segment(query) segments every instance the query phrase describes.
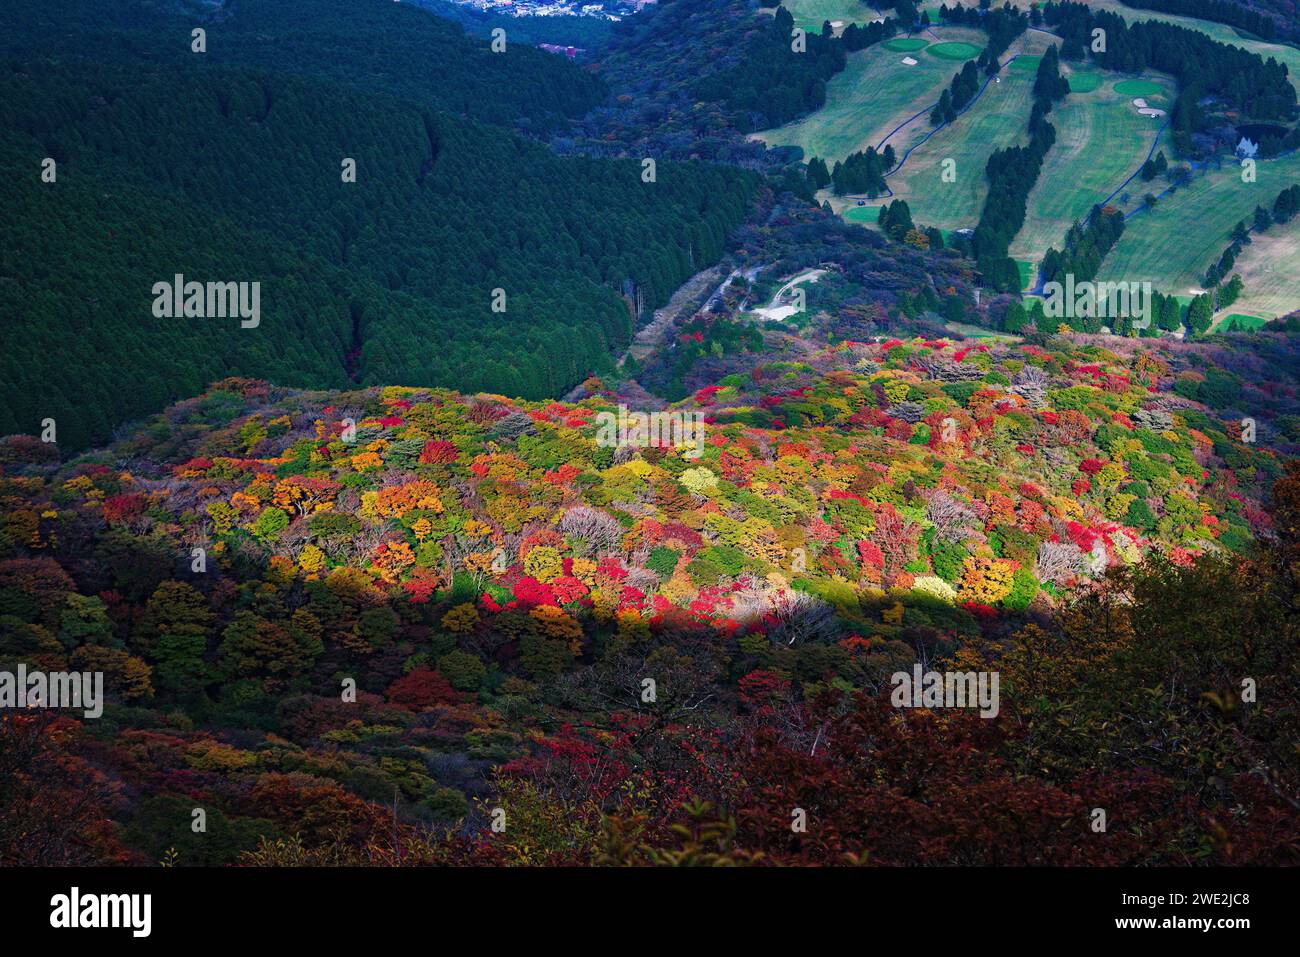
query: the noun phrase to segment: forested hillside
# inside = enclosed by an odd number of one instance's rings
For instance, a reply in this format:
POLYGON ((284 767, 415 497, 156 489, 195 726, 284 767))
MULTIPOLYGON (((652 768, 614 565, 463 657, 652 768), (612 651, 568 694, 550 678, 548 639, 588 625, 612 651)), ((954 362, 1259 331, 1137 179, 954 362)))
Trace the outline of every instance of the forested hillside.
POLYGON ((0 661, 103 670, 109 702, 102 721, 39 714, 0 724, 6 783, 0 858, 7 863, 661 863, 701 814, 732 820, 733 863, 1022 864, 1294 863, 1295 701, 1295 472, 1269 448, 1241 441, 1239 424, 1185 396, 1206 380, 1204 349, 1155 348, 1136 357, 1058 338, 1048 347, 912 339, 817 348, 800 361, 765 362, 696 392, 672 411, 702 419, 697 442, 613 445, 600 436, 615 400, 594 380, 579 403, 537 403, 408 387, 308 393, 230 379, 156 417, 113 446, 59 465, 38 440, 14 437, 0 447, 0 661), (1000 715, 900 713, 887 704, 889 675, 919 659, 947 668, 996 668, 1003 678, 1000 715), (1225 705, 1242 673, 1260 682, 1248 723, 1225 705), (814 839, 790 831, 788 807, 815 815, 814 839), (1106 834, 1089 832, 1088 808, 1117 809, 1106 834), (206 808, 210 832, 197 838, 187 826, 193 805, 206 808), (56 837, 35 850, 21 838, 35 826, 56 837), (490 831, 494 807, 509 815, 507 836, 490 831))
POLYGON ((74 448, 107 437, 110 427, 193 392, 220 375, 239 371, 298 385, 335 386, 349 380, 429 382, 539 397, 560 393, 589 373, 603 371, 630 338, 638 309, 659 304, 693 272, 718 259, 728 232, 744 217, 754 185, 749 175, 716 167, 663 163, 647 183, 640 162, 559 158, 539 143, 405 99, 336 85, 311 73, 331 56, 331 45, 301 50, 303 77, 260 70, 219 66, 198 56, 164 63, 31 60, 14 64, 0 79, 5 176, 15 186, 0 201, 13 235, 5 247, 0 295, 6 315, 6 399, 0 411, 0 432, 34 432, 47 416, 59 422, 61 443, 74 448), (248 330, 228 318, 159 319, 151 313, 153 285, 179 274, 196 281, 261 282, 264 320, 248 330), (54 182, 41 179, 44 159, 56 162, 54 182), (355 160, 355 182, 345 181, 344 160, 355 160), (140 389, 120 389, 122 380, 149 379, 140 389))
POLYGON ((493 54, 482 40, 467 38, 459 26, 414 7, 385 0, 227 0, 216 4, 187 0, 117 0, 109 4, 91 0, 8 0, 0 9, 0 56, 78 58, 107 63, 200 63, 204 68, 244 66, 329 79, 352 88, 394 95, 418 105, 543 133, 585 113, 602 98, 601 83, 563 59, 520 42, 508 46, 508 55, 493 54), (192 52, 192 29, 206 30, 206 52, 192 52))

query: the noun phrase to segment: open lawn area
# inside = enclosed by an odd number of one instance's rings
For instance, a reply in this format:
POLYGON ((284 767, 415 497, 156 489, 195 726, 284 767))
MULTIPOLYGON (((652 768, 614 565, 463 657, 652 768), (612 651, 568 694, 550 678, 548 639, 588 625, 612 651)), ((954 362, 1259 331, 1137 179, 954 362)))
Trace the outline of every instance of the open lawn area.
POLYGON ((930 41, 921 37, 896 37, 882 43, 884 48, 891 51, 905 53, 918 51, 928 46, 930 41))
MULTIPOLYGON (((754 135, 769 146, 799 145, 807 158, 818 155, 830 164, 875 145, 907 118, 934 105, 958 68, 953 61, 922 55, 913 58, 919 62, 911 67, 901 62, 908 53, 886 49, 885 43, 849 54, 847 67, 828 82, 826 104, 817 112, 785 126, 754 135)), ((935 31, 942 37, 974 42, 984 36, 976 30, 941 28, 935 31)), ((923 116, 913 125, 929 127, 923 116)))
MULTIPOLYGON (((1154 209, 1137 214, 1127 221, 1125 232, 1104 263, 1099 279, 1107 281, 1151 281, 1159 291, 1188 296, 1201 289, 1203 274, 1228 245, 1232 228, 1242 219, 1249 220, 1256 205, 1271 206, 1279 190, 1300 181, 1300 153, 1279 159, 1259 161, 1257 183, 1242 183, 1240 169, 1234 164, 1197 176, 1192 183, 1159 200, 1154 209)), ((1249 315, 1266 304, 1279 315, 1300 307, 1300 285, 1291 278, 1300 275, 1300 251, 1294 243, 1272 245, 1273 236, 1267 233, 1245 250, 1235 271, 1241 272, 1246 286, 1244 297, 1230 311, 1249 315), (1247 272, 1256 271, 1255 281, 1260 291, 1252 291, 1247 272), (1258 257, 1256 266, 1251 263, 1252 256, 1258 257)), ((1298 222, 1275 228, 1277 237, 1294 236, 1298 222)))
POLYGON ((1217 317, 1211 332, 1230 332, 1235 331, 1239 332, 1254 331, 1265 326, 1268 320, 1264 317, 1237 313, 1228 311, 1217 317))
MULTIPOLYGON (((1069 225, 1087 215, 1092 206, 1106 198, 1143 165, 1164 120, 1140 115, 1128 95, 1116 89, 1126 81, 1115 82, 1114 74, 1106 74, 1103 83, 1089 92, 1074 92, 1072 79, 1072 93, 1055 106, 1049 118, 1057 130, 1057 141, 1047 155, 1041 175, 1029 197, 1026 222, 1010 249, 1013 256, 1040 261, 1050 246, 1060 247, 1069 225)), ((1173 81, 1149 81, 1154 92, 1147 99, 1156 106, 1172 95, 1173 81)), ((1137 179, 1127 189, 1139 198, 1146 190, 1146 184, 1137 179)))
POLYGON ((1102 72, 1087 70, 1069 72, 1068 77, 1072 93, 1077 93, 1081 94, 1093 92, 1103 84, 1104 78, 1102 72))
POLYGON ((946 41, 944 42, 934 43, 926 47, 926 54, 943 59, 958 62, 962 62, 978 57, 983 47, 973 43, 954 41, 946 41))
MULTIPOLYGON (((880 18, 881 14, 868 4, 858 0, 784 0, 783 4, 793 17, 796 26, 811 31, 820 33, 823 23, 829 20, 833 25, 853 22, 864 24, 880 18)), ((837 26, 834 31, 838 34, 842 28, 837 26)))
POLYGON ((1225 312, 1238 318, 1238 328, 1249 328, 1245 317, 1255 316, 1259 321, 1255 326, 1262 325, 1263 320, 1277 318, 1300 308, 1300 220, 1294 219, 1286 224, 1274 225, 1270 230, 1253 238, 1252 244, 1244 249, 1232 271, 1241 275, 1244 285, 1243 295, 1225 312))
POLYGON ((1122 96, 1134 98, 1149 98, 1166 92, 1165 87, 1154 81, 1146 79, 1128 79, 1117 82, 1114 86, 1114 91, 1122 96))
POLYGON ((850 205, 844 208, 843 216, 847 221, 862 224, 875 225, 878 220, 881 204, 864 206, 850 205))

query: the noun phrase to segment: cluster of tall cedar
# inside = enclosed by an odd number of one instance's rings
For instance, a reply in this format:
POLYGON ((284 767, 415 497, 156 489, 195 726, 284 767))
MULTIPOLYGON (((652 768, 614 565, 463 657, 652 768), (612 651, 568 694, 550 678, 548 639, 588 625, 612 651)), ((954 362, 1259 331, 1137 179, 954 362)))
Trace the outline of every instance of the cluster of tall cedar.
POLYGON ((778 126, 821 107, 825 102, 827 81, 844 68, 847 54, 893 36, 897 30, 892 19, 847 31, 843 37, 836 38, 828 21, 819 33, 806 32, 796 39, 793 15, 782 6, 778 6, 770 23, 755 31, 748 42, 744 53, 735 64, 701 79, 695 86, 694 95, 702 100, 721 103, 732 113, 735 125, 743 132, 778 126))
POLYGON ((807 164, 806 176, 808 183, 812 190, 819 190, 831 184, 832 180, 831 173, 824 159, 815 156, 810 158, 807 164))
POLYGON ((957 116, 971 101, 980 90, 980 72, 974 60, 967 62, 959 72, 954 76, 949 88, 944 90, 930 117, 931 124, 936 126, 954 121, 957 116))
POLYGON ((1265 40, 1272 40, 1277 34, 1277 24, 1273 19, 1250 8, 1227 0, 1121 0, 1124 6, 1136 9, 1148 10, 1181 16, 1192 17, 1237 27, 1265 40))
POLYGON ((1085 221, 1073 224, 1066 235, 1063 250, 1049 249, 1043 260, 1041 270, 1043 280, 1063 282, 1066 275, 1073 275, 1076 282, 1089 281, 1095 278, 1105 257, 1124 232, 1124 217, 1122 211, 1114 207, 1094 205, 1085 221))
POLYGON ((1149 158, 1143 165, 1140 171, 1141 178, 1148 182, 1154 179, 1156 176, 1165 174, 1168 169, 1168 162, 1163 151, 1158 151, 1154 158, 1149 158))
POLYGON ((1054 101, 1069 93, 1068 82, 1060 75, 1058 49, 1052 45, 1039 61, 1034 87, 1034 101, 1029 122, 1029 141, 1027 145, 996 150, 990 157, 986 166, 989 191, 972 239, 973 250, 985 283, 995 289, 1010 292, 1020 290, 1021 280, 1016 263, 1007 254, 1010 244, 1024 224, 1028 196, 1040 175, 1043 160, 1055 141, 1056 131, 1047 118, 1054 101))
POLYGON ((1153 290, 1150 297, 1149 310, 1149 321, 1140 328, 1134 328, 1134 319, 1131 315, 1117 317, 1110 320, 1113 333, 1120 336, 1157 337, 1166 332, 1176 332, 1183 327, 1184 315, 1187 311, 1175 295, 1165 295, 1153 290))
POLYGON ((902 241, 915 227, 908 204, 903 200, 896 200, 881 207, 877 220, 878 224, 883 231, 897 241, 902 241))
MULTIPOLYGON (((0 371, 6 386, 0 408, 0 433, 39 431, 42 419, 55 418, 62 447, 77 448, 108 438, 116 426, 192 394, 226 375, 250 375, 286 385, 336 388, 350 381, 440 385, 538 398, 562 392, 590 373, 604 371, 632 334, 635 310, 661 304, 687 277, 720 257, 727 234, 744 218, 757 183, 752 173, 701 164, 659 163, 654 182, 643 182, 640 162, 565 157, 500 126, 469 120, 400 97, 341 86, 315 73, 335 50, 301 47, 273 73, 201 59, 145 63, 112 27, 129 10, 150 5, 127 2, 106 19, 98 63, 84 57, 53 63, 29 55, 0 79, 0 176, 11 186, 0 194, 6 240, 0 249, 0 314, 5 315, 0 371), (242 328, 238 318, 155 316, 153 287, 180 274, 188 281, 260 283, 261 317, 257 328, 242 328), (55 182, 41 181, 42 160, 55 160, 55 182), (356 182, 343 180, 343 159, 356 160, 356 182)), ((408 22, 398 5, 364 0, 385 34, 385 16, 408 22)), ((246 9, 264 9, 245 0, 230 20, 209 28, 210 49, 246 9)), ((329 0, 314 8, 319 19, 334 8, 329 0)))
POLYGON ((842 162, 836 162, 830 174, 830 180, 836 195, 855 194, 865 194, 873 198, 888 190, 883 176, 895 166, 896 157, 892 146, 888 146, 878 154, 873 146, 864 151, 852 153, 842 162))
POLYGON ((1257 120, 1291 121, 1295 117, 1297 98, 1285 65, 1244 49, 1215 41, 1198 31, 1159 21, 1146 21, 1129 25, 1119 15, 1069 0, 1051 0, 1043 7, 1043 17, 1063 38, 1061 57, 1077 60, 1090 56, 1102 69, 1131 74, 1152 70, 1170 74, 1177 80, 1179 92, 1169 120, 1174 146, 1181 155, 1191 151, 1192 135, 1208 124, 1209 118, 1201 102, 1211 96, 1257 120), (1105 50, 1093 51, 1093 30, 1104 30, 1105 50))
MULTIPOLYGON (((905 27, 910 27, 918 22, 918 8, 914 0, 879 0, 879 2, 872 2, 871 5, 876 8, 893 9, 896 14, 898 22, 905 27)), ((868 0, 861 0, 865 5, 868 0)))
POLYGON ((1026 308, 1019 299, 1011 303, 1002 317, 1002 327, 1006 332, 1017 333, 1033 328, 1044 334, 1054 333, 1063 325, 1082 333, 1099 333, 1105 324, 1114 335, 1129 337, 1157 337, 1163 332, 1171 332, 1182 328, 1184 310, 1177 297, 1164 295, 1153 290, 1150 297, 1149 321, 1139 328, 1134 326, 1133 314, 1107 317, 1075 314, 1065 318, 1046 315, 1042 299, 1034 298, 1026 308))
MULTIPOLYGON (((852 23, 845 27, 838 40, 846 52, 855 52, 866 48, 895 35, 897 31, 897 23, 891 19, 882 20, 863 25, 852 23)), ((829 21, 825 21, 822 30, 823 37, 832 32, 829 21)))
POLYGON ((1293 185, 1280 192, 1275 201, 1272 213, 1272 218, 1275 223, 1284 224, 1300 212, 1300 185, 1293 185))

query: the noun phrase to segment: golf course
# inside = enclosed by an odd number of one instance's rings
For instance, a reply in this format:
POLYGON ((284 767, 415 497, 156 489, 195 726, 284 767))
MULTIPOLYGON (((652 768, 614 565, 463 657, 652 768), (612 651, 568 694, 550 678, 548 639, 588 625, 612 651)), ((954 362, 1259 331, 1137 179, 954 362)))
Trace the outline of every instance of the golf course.
MULTIPOLYGON (((1159 290, 1186 296, 1200 291, 1203 274, 1228 245, 1233 227, 1244 218, 1249 222, 1257 205, 1270 207, 1280 190, 1300 180, 1300 153, 1258 163, 1257 182, 1243 182, 1240 168, 1234 164, 1196 174, 1190 183, 1159 199, 1153 209, 1136 211, 1127 221, 1125 232, 1107 258, 1098 279, 1108 281, 1151 281, 1159 290)), ((1300 308, 1300 291, 1293 277, 1300 274, 1300 245, 1296 241, 1296 221, 1272 228, 1245 248, 1233 271, 1241 274, 1246 286, 1244 297, 1230 308, 1236 314, 1259 310, 1269 318, 1300 308)))
MULTIPOLYGON (((1193 172, 1184 186, 1163 175, 1147 182, 1139 174, 1146 160, 1161 150, 1172 168, 1180 164, 1167 129, 1176 94, 1173 78, 1160 74, 1128 75, 1103 71, 1092 63, 1062 65, 1072 90, 1050 113, 1057 136, 1027 201, 1025 221, 1010 248, 1028 288, 1047 249, 1061 246, 1068 228, 1103 201, 1124 211, 1127 229, 1103 263, 1099 281, 1149 281, 1160 291, 1188 298, 1200 291, 1205 271, 1222 253, 1237 222, 1251 219, 1256 205, 1270 206, 1279 191, 1300 181, 1300 154, 1259 161, 1257 182, 1246 182, 1232 157, 1193 172), (1154 207, 1144 204, 1147 194, 1160 196, 1154 207)), ((1044 28, 1029 29, 1010 45, 997 78, 980 77, 981 91, 952 122, 935 128, 928 114, 963 63, 977 57, 989 40, 982 31, 939 24, 933 10, 934 26, 849 54, 846 68, 827 82, 825 106, 795 122, 754 135, 768 146, 796 146, 832 166, 855 152, 892 146, 898 162, 885 178, 889 193, 874 197, 818 193, 848 220, 874 227, 880 206, 894 199, 906 200, 916 223, 948 232, 977 225, 987 192, 986 165, 994 151, 1025 143, 1038 58, 1058 40, 1044 28)), ((1241 328, 1300 308, 1300 241, 1300 220, 1271 229, 1244 250, 1233 269, 1246 283, 1242 298, 1216 320, 1223 327, 1231 314, 1241 328)), ((1087 0, 1088 5, 1118 13, 1130 22, 1152 18, 1196 29, 1220 42, 1241 46, 1289 65, 1293 85, 1300 66, 1300 49, 1246 37, 1226 25, 1124 7, 1118 0, 1087 0)), ((788 6, 799 24, 819 30, 823 21, 867 23, 880 13, 860 0, 791 0, 788 6)))
MULTIPOLYGON (((878 144, 902 122, 934 104, 961 64, 941 56, 926 55, 933 42, 916 38, 923 46, 909 45, 901 50, 888 47, 908 38, 898 38, 849 54, 847 67, 826 84, 826 104, 816 112, 800 120, 755 136, 769 146, 800 146, 806 157, 819 156, 831 163, 878 144), (916 61, 915 65, 904 65, 905 57, 916 61)), ((946 40, 973 48, 977 57, 984 37, 978 30, 942 27, 933 32, 946 40)), ((917 126, 929 128, 924 115, 915 122, 917 126)), ((901 153, 898 141, 890 140, 901 153)))
MULTIPOLYGON (((1163 125, 1159 119, 1140 115, 1130 96, 1119 88, 1128 83, 1143 82, 1157 92, 1146 94, 1147 103, 1162 107, 1173 97, 1172 81, 1118 81, 1094 72, 1083 74, 1082 92, 1075 89, 1075 75, 1070 76, 1071 94, 1054 108, 1051 119, 1057 131, 1057 141, 1045 159, 1043 172, 1029 197, 1025 224, 1012 245, 1011 254, 1016 258, 1039 260, 1048 248, 1060 245, 1069 224, 1086 216, 1093 205, 1108 197, 1142 167, 1163 125)), ((1147 184, 1138 179, 1125 188, 1140 200, 1147 184)))

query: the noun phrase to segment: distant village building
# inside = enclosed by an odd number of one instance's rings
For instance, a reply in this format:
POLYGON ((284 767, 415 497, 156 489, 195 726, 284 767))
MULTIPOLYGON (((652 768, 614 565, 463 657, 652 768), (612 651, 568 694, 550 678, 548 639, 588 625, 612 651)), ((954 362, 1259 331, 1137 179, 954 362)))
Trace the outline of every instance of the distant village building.
POLYGON ((570 59, 575 59, 579 49, 573 46, 563 46, 554 44, 542 43, 539 48, 552 53, 565 55, 570 59))

